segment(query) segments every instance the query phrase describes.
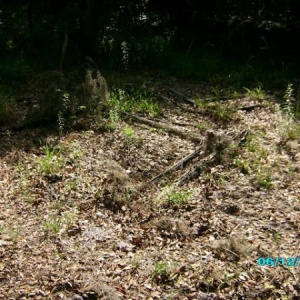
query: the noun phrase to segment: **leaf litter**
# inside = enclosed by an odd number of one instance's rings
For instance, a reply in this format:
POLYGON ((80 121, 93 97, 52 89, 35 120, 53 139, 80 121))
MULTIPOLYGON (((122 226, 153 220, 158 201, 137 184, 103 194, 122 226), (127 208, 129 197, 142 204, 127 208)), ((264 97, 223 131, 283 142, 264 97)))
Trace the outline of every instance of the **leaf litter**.
MULTIPOLYGON (((151 183, 151 179, 163 172, 195 150, 200 144, 168 131, 154 128, 134 120, 128 121, 134 133, 132 138, 123 133, 124 121, 118 124, 115 131, 100 133, 92 128, 82 132, 70 132, 58 138, 51 132, 46 138, 56 140, 61 148, 60 161, 48 175, 44 173, 39 162, 46 154, 36 145, 31 136, 42 134, 35 128, 31 133, 21 132, 11 137, 12 150, 0 152, 0 299, 228 299, 296 299, 300 296, 299 267, 277 266, 258 266, 257 261, 260 257, 298 258, 300 254, 299 232, 300 193, 298 141, 282 146, 282 121, 273 102, 249 111, 237 111, 238 117, 231 121, 223 123, 202 111, 195 113, 189 112, 189 102, 174 106, 173 99, 164 103, 163 116, 159 122, 167 122, 178 129, 205 139, 205 135, 197 129, 198 122, 205 122, 220 135, 232 137, 246 129, 252 135, 245 145, 227 154, 226 159, 215 160, 203 165, 197 176, 186 181, 179 187, 175 182, 200 161, 195 158, 185 166, 167 174, 159 183, 151 183)), ((198 84, 176 80, 176 89, 184 92, 188 86, 189 99, 193 99, 199 90, 198 84)), ((250 105, 251 98, 234 99, 233 105, 250 105)))

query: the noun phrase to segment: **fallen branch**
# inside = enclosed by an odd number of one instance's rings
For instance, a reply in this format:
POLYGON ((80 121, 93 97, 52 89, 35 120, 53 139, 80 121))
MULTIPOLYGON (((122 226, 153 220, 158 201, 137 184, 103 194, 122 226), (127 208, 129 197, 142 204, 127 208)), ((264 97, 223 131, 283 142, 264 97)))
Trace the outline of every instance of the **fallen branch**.
POLYGON ((147 125, 151 126, 155 128, 163 129, 171 133, 188 140, 195 142, 202 142, 202 139, 189 133, 185 132, 161 122, 157 122, 141 117, 136 116, 131 114, 125 113, 124 113, 127 117, 131 118, 131 119, 147 125))
POLYGON ((257 105, 252 105, 244 107, 237 108, 239 109, 237 110, 249 111, 253 110, 253 109, 258 107, 262 108, 260 107, 265 107, 264 105, 260 104, 255 104, 257 105))
MULTIPOLYGON (((226 153, 226 149, 230 148, 232 145, 236 145, 238 147, 242 146, 245 142, 247 138, 248 134, 248 130, 245 130, 239 134, 230 142, 226 141, 226 139, 225 138, 223 142, 221 141, 217 142, 212 148, 214 149, 212 153, 203 161, 194 166, 192 169, 185 173, 182 177, 177 180, 176 185, 180 186, 181 185, 188 180, 194 179, 195 178, 199 176, 204 170, 213 165, 218 164, 224 160, 224 154, 226 153)), ((209 139, 209 135, 207 139, 207 144, 210 143, 208 139, 209 139)))
POLYGON ((176 181, 176 185, 179 186, 180 186, 185 182, 189 180, 193 179, 199 176, 206 168, 214 163, 215 163, 217 157, 216 152, 214 152, 206 159, 202 162, 196 165, 190 170, 184 174, 176 181))
POLYGON ((183 95, 183 94, 180 93, 171 88, 168 88, 170 92, 176 96, 178 96, 176 97, 190 104, 195 105, 195 101, 188 97, 183 95))
POLYGON ((192 153, 188 155, 162 173, 155 177, 150 180, 149 182, 157 182, 163 177, 172 171, 177 169, 181 167, 184 167, 187 163, 189 161, 195 157, 200 153, 203 148, 203 144, 202 146, 198 148, 192 153))

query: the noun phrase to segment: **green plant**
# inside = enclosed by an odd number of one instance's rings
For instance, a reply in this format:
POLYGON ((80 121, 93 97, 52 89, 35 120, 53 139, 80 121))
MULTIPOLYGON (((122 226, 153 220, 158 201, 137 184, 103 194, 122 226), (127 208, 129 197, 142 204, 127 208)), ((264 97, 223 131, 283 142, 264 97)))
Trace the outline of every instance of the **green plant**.
POLYGON ((34 198, 30 195, 29 191, 25 191, 24 190, 23 195, 25 202, 30 203, 28 204, 33 204, 34 202, 34 198))
POLYGON ((28 174, 28 170, 22 162, 18 161, 17 166, 16 164, 16 168, 18 172, 18 173, 23 174, 29 175, 28 174))
POLYGON ((195 102, 196 104, 199 109, 203 109, 207 107, 208 104, 209 103, 204 100, 200 98, 196 99, 195 102))
MULTIPOLYGON (((71 106, 70 94, 66 92, 62 92, 59 88, 55 91, 58 92, 61 94, 61 103, 62 105, 61 110, 58 111, 57 115, 57 119, 59 130, 59 132, 62 136, 63 131, 65 127, 66 118, 65 117, 65 112, 67 112, 69 111, 73 113, 71 106)), ((79 111, 84 110, 87 108, 85 106, 81 106, 77 108, 79 111)), ((70 116, 70 119, 76 119, 76 117, 74 114, 70 116)), ((73 106, 76 103, 72 103, 73 106)))
POLYGON ((124 106, 126 106, 126 98, 125 91, 121 89, 118 89, 111 92, 110 97, 108 101, 108 106, 109 110, 108 115, 110 123, 112 126, 116 126, 116 124, 120 119, 122 112, 124 112, 124 106))
POLYGON ((248 162, 244 161, 246 160, 238 159, 234 159, 234 165, 238 167, 241 171, 241 172, 245 174, 249 174, 250 168, 248 162))
POLYGON ((225 122, 232 120, 236 115, 236 108, 233 107, 227 104, 217 103, 210 103, 212 104, 206 106, 206 111, 214 118, 218 121, 225 122))
POLYGON ((216 100, 219 101, 221 100, 221 95, 223 91, 223 89, 222 89, 218 86, 214 86, 216 87, 212 87, 212 90, 216 97, 216 100))
POLYGON ((74 223, 76 219, 77 215, 75 211, 68 211, 70 212, 66 212, 63 216, 63 222, 65 225, 67 230, 69 230, 72 226, 74 223))
POLYGON ((17 225, 16 227, 9 230, 8 233, 11 239, 14 243, 18 243, 17 242, 21 234, 22 229, 20 225, 17 225))
POLYGON ((134 133, 133 129, 129 126, 127 126, 123 129, 123 133, 127 138, 131 138, 134 137, 134 133))
POLYGON ((45 222, 45 229, 47 234, 58 235, 61 229, 61 226, 59 221, 57 220, 48 220, 46 221, 45 222))
POLYGON ((65 120, 63 112, 59 111, 57 116, 59 129, 59 132, 62 136, 63 131, 65 127, 65 120))
POLYGON ((61 149, 60 147, 56 145, 52 147, 51 147, 47 144, 42 147, 45 153, 45 157, 37 160, 42 170, 45 174, 53 174, 59 170, 63 164, 63 159, 59 157, 61 153, 61 149))
POLYGON ((279 232, 275 230, 272 232, 272 237, 275 242, 280 242, 280 241, 282 238, 282 234, 279 232))
POLYGON ((173 190, 168 193, 167 196, 167 200, 171 205, 179 207, 186 204, 189 201, 191 194, 190 192, 182 191, 177 191, 173 190))
POLYGON ((251 89, 244 87, 244 91, 245 89, 246 91, 249 96, 249 97, 259 100, 261 100, 265 98, 265 95, 262 89, 262 87, 260 84, 258 87, 251 89))
POLYGON ((199 109, 202 109, 208 114, 212 117, 217 119, 217 121, 223 121, 225 122, 233 119, 236 117, 236 113, 237 109, 234 106, 227 104, 219 102, 213 103, 200 99, 196 99, 196 104, 199 109))
POLYGON ((74 181, 67 181, 65 184, 66 190, 70 192, 71 191, 75 191, 77 188, 77 183, 74 181))
POLYGON ((51 146, 48 144, 47 144, 42 147, 42 148, 44 151, 47 159, 52 159, 55 155, 59 154, 60 150, 62 150, 58 147, 60 146, 54 145, 56 146, 51 146))
POLYGON ((172 268, 169 262, 164 261, 160 261, 155 263, 153 272, 152 273, 152 279, 153 279, 158 282, 167 282, 170 278, 172 268))
MULTIPOLYGON (((238 155, 239 145, 235 143, 231 143, 227 149, 225 150, 227 155, 232 158, 236 157, 238 155)), ((225 153, 224 150, 223 153, 225 153)))
POLYGON ((144 99, 137 103, 137 110, 139 110, 143 113, 146 113, 150 115, 151 116, 156 116, 160 115, 162 111, 161 110, 160 106, 156 103, 149 99, 144 99))
POLYGON ((97 121, 95 124, 95 128, 100 132, 111 132, 116 130, 117 126, 117 124, 116 123, 111 121, 112 120, 100 120, 102 121, 97 121))
POLYGON ((268 156, 268 154, 267 150, 263 147, 258 147, 257 150, 258 157, 262 159, 266 160, 268 156))
POLYGON ((287 124, 292 123, 293 123, 293 118, 294 116, 293 111, 294 113, 292 104, 295 99, 293 95, 294 93, 293 85, 292 84, 288 84, 287 88, 285 92, 284 97, 285 102, 284 111, 286 114, 286 120, 287 124))
POLYGON ((146 113, 152 116, 156 116, 161 114, 161 109, 159 105, 155 102, 151 100, 152 94, 144 90, 137 89, 133 89, 128 92, 121 89, 117 89, 111 93, 111 97, 109 101, 109 118, 112 123, 115 123, 119 121, 121 116, 123 112, 139 112, 146 113))
POLYGON ((289 83, 285 92, 284 97, 285 102, 286 106, 285 109, 289 114, 291 107, 292 101, 294 100, 293 93, 294 93, 293 84, 289 83))
POLYGON ((271 176, 269 171, 263 170, 258 170, 256 174, 255 175, 254 181, 258 186, 269 189, 273 184, 273 180, 271 176))
POLYGON ((27 169, 23 163, 19 161, 16 166, 16 170, 17 170, 20 183, 19 189, 15 191, 14 192, 13 194, 19 197, 26 202, 30 204, 34 204, 34 198, 31 193, 32 191, 31 187, 32 181, 30 178, 30 171, 27 169))
POLYGON ((70 155, 71 160, 72 159, 76 159, 81 158, 84 154, 84 152, 82 150, 78 149, 74 149, 70 155))
POLYGON ((245 144, 245 148, 246 148, 248 152, 255 153, 259 152, 259 150, 261 147, 261 142, 258 138, 258 136, 253 134, 254 133, 250 133, 247 138, 247 140, 245 144))
POLYGON ((7 129, 5 132, 5 136, 6 138, 5 139, 7 144, 11 144, 11 136, 12 132, 11 131, 7 129))
POLYGON ((61 211, 64 206, 64 203, 62 201, 58 200, 57 199, 54 203, 53 201, 53 208, 58 211, 61 211))
POLYGON ((279 109, 277 112, 281 118, 282 134, 283 141, 284 140, 295 140, 300 138, 300 125, 295 119, 295 117, 298 117, 299 113, 299 109, 297 103, 294 108, 293 103, 295 99, 294 96, 294 91, 293 86, 292 84, 288 84, 287 88, 284 95, 285 105, 283 110, 283 114, 279 109))
POLYGON ((287 125, 289 126, 286 126, 286 130, 285 135, 288 140, 292 140, 299 139, 300 137, 300 124, 294 123, 294 122, 287 125))
POLYGON ((246 143, 246 147, 249 152, 256 152, 258 146, 256 145, 257 144, 251 141, 249 141, 246 143))
POLYGON ((129 48, 127 42, 123 41, 121 44, 121 49, 122 55, 121 59, 124 69, 127 70, 129 63, 129 48))
POLYGON ((141 257, 137 255, 132 259, 131 263, 135 269, 138 269, 140 267, 141 263, 141 257))
POLYGON ((240 97, 240 93, 238 91, 234 90, 235 91, 231 91, 231 96, 234 100, 234 98, 240 97))
POLYGON ((59 260, 62 261, 64 258, 64 256, 60 250, 57 250, 55 253, 59 260))
POLYGON ((209 127, 209 124, 205 122, 202 122, 198 124, 197 125, 198 130, 202 133, 206 132, 209 127))
POLYGON ((172 187, 167 187, 161 194, 158 198, 158 204, 164 206, 182 207, 183 205, 187 204, 191 197, 192 193, 182 190, 176 190, 174 187, 170 186, 172 187))

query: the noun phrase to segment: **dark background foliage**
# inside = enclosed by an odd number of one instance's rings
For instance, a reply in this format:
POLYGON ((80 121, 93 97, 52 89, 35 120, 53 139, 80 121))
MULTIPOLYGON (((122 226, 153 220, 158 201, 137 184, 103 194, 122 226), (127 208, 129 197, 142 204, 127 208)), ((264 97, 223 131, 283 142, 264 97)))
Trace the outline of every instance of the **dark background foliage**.
MULTIPOLYGON (((243 1, 219 1, 215 0, 205 1, 167 1, 147 0, 142 1, 108 0, 45 1, 21 0, 14 1, 2 1, 0 9, 0 25, 1 81, 21 78, 33 70, 37 72, 51 69, 84 67, 88 56, 99 69, 110 71, 125 70, 132 68, 154 68, 165 69, 170 73, 186 77, 206 79, 213 76, 226 76, 241 84, 255 73, 279 72, 295 77, 298 63, 300 20, 296 0, 243 1)), ((261 81, 259 75, 254 80, 261 81)), ((274 82, 274 78, 266 79, 274 82)))

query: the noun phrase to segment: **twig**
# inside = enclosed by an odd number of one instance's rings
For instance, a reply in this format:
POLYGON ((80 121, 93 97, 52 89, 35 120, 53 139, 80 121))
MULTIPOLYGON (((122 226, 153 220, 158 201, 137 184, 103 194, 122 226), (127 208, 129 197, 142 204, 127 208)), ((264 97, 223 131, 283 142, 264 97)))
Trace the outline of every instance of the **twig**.
POLYGON ((162 173, 151 179, 149 182, 155 182, 159 181, 162 177, 169 173, 173 170, 175 170, 179 168, 179 167, 183 167, 188 161, 192 159, 200 153, 203 148, 203 146, 202 146, 198 148, 197 148, 194 152, 185 157, 162 173))

